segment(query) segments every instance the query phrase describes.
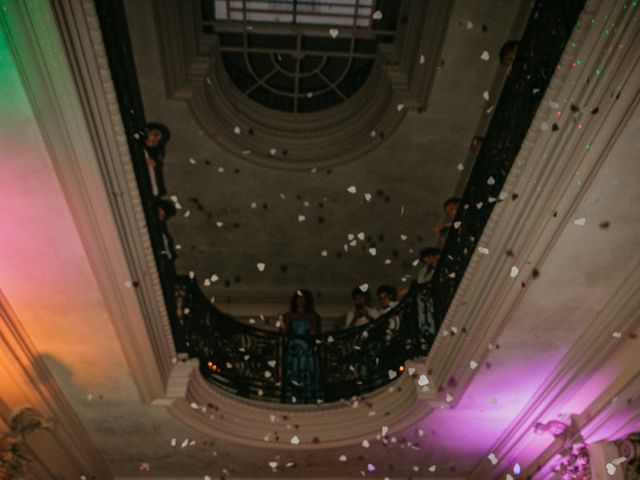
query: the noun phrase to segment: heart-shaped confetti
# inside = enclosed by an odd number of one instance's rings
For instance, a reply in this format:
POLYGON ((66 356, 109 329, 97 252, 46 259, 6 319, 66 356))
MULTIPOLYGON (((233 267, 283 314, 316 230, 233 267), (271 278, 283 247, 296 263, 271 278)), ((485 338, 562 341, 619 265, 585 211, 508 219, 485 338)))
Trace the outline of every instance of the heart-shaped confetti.
POLYGON ((343 454, 338 458, 340 462, 346 462, 347 460, 347 456, 343 454))
POLYGON ((272 461, 270 462, 268 463, 270 464, 268 464, 270 468, 275 469, 277 468, 278 464, 278 462, 272 461))
POLYGON ((373 13, 372 18, 375 20, 379 20, 383 18, 383 13, 379 10, 378 10, 373 13))
POLYGON ((351 186, 347 188, 347 191, 352 194, 354 194, 358 191, 357 190, 355 186, 351 186))
POLYGON ((241 132, 241 130, 239 126, 235 126, 233 130, 235 134, 239 135, 241 132))
POLYGON ((487 180, 487 184, 489 185, 493 185, 495 184, 495 180, 491 175, 487 180))
POLYGON ((398 104, 396 107, 397 111, 399 112, 403 110, 405 106, 404 104, 398 104))
POLYGON ((372 247, 368 249, 369 254, 373 256, 376 256, 377 252, 377 249, 372 247))
POLYGON ((480 57, 480 58, 485 61, 488 61, 490 59, 490 55, 488 51, 484 50, 480 57))
POLYGON ((469 31, 470 30, 473 28, 473 24, 472 22, 468 20, 466 23, 466 27, 469 31))
POLYGON ((338 35, 339 34, 339 30, 335 28, 333 28, 329 30, 329 32, 330 36, 335 39, 338 35))
POLYGON ((432 465, 427 469, 431 472, 435 472, 436 470, 436 465, 432 465))
POLYGON ((291 444, 296 445, 300 444, 300 440, 298 436, 296 435, 295 435, 290 439, 291 444))
POLYGON ((364 448, 369 448, 370 444, 369 444, 368 440, 364 439, 366 440, 363 440, 362 445, 364 448))
POLYGON ((298 217, 298 222, 304 222, 306 220, 306 216, 301 214, 299 214, 298 217))
POLYGON ((454 397, 448 393, 447 393, 445 398, 447 403, 449 403, 453 401, 454 397))
POLYGON ((385 258, 384 264, 387 265, 391 264, 392 263, 391 259, 387 258, 386 260, 385 258))
POLYGON ((320 254, 322 255, 320 256, 327 257, 328 253, 327 250, 322 250, 320 254))
POLYGON ((370 193, 366 193, 365 192, 364 197, 367 202, 370 202, 372 198, 372 195, 370 193))
POLYGON ((488 458, 493 465, 496 465, 498 462, 498 460, 494 453, 490 453, 490 456, 489 454, 488 458))
POLYGON ((606 466, 607 473, 610 475, 614 475, 616 471, 616 466, 611 463, 607 463, 606 466))
POLYGON ((263 272, 265 268, 265 263, 257 263, 257 269, 261 272, 263 272))
POLYGON ((421 386, 425 386, 429 384, 429 381, 426 375, 425 374, 421 374, 418 380, 418 385, 421 386))
POLYGON ((358 288, 363 292, 367 292, 369 288, 369 285, 366 283, 362 283, 358 288))
POLYGON ((457 166, 457 169, 460 171, 464 170, 464 165, 461 163, 460 162, 457 166))
POLYGON ((519 273, 519 268, 516 266, 512 266, 510 272, 510 274, 511 278, 515 278, 519 273))

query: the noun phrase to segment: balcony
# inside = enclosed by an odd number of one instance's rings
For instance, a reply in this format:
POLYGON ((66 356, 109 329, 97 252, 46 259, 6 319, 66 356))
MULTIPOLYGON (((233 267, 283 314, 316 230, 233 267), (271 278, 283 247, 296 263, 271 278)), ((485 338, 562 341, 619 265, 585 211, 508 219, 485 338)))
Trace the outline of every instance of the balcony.
POLYGON ((407 361, 428 356, 430 348, 442 323, 493 209, 498 202, 517 200, 517 194, 507 195, 501 190, 558 62, 584 2, 579 0, 551 3, 540 0, 533 8, 524 34, 517 44, 515 60, 507 66, 509 72, 490 124, 485 135, 432 282, 421 286, 414 284, 396 308, 369 324, 342 331, 323 332, 316 335, 290 336, 280 328, 271 329, 241 323, 211 304, 193 278, 175 273, 173 262, 161 253, 164 243, 161 222, 157 220, 148 171, 145 165, 140 137, 145 121, 128 48, 120 39, 117 20, 122 14, 109 2, 97 2, 111 67, 127 132, 168 310, 177 351, 189 358, 198 359, 202 376, 217 387, 233 395, 266 402, 287 403, 331 403, 376 391, 405 373, 407 361))

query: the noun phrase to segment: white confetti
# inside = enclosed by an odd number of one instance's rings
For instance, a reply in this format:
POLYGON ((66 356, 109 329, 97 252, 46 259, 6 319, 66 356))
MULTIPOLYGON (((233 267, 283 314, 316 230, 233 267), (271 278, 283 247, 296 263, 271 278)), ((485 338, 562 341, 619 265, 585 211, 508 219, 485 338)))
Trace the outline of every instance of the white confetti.
POLYGON ((540 129, 544 131, 548 130, 549 129, 549 125, 546 121, 542 121, 540 125, 540 129))
POLYGON ((484 91, 482 95, 484 99, 488 101, 490 97, 488 91, 484 91))
POLYGON ((301 214, 299 214, 298 217, 298 222, 304 222, 306 220, 306 216, 301 214))
POLYGON ((388 431, 388 426, 382 426, 381 429, 381 433, 383 437, 387 435, 388 431))
POLYGON ((295 435, 291 438, 291 444, 296 445, 298 445, 300 442, 299 436, 295 435))
POLYGON ((368 440, 364 439, 366 440, 363 440, 362 445, 364 448, 369 448, 370 444, 369 444, 368 440))
POLYGON ((233 130, 234 133, 238 135, 242 132, 241 131, 240 127, 236 125, 233 130))
POLYGON ((408 240, 406 239, 408 238, 407 235, 403 234, 402 234, 401 233, 400 237, 402 241, 408 240))
POLYGON ((369 248, 368 251, 372 256, 376 256, 377 252, 377 249, 372 247, 373 248, 369 248))
POLYGON ((277 149, 273 148, 272 147, 269 151, 269 152, 271 156, 275 156, 277 152, 277 149))
POLYGON ((321 256, 326 257, 327 257, 328 253, 327 250, 322 250, 320 254, 321 256))
POLYGON ((272 377, 272 373, 268 370, 264 372, 265 379, 266 377, 267 379, 272 377))
POLYGON ((383 18, 383 13, 379 10, 378 10, 373 13, 372 18, 376 20, 379 20, 383 18))
POLYGON ((473 28, 473 24, 472 22, 468 20, 466 23, 466 27, 469 31, 470 30, 473 28))
POLYGON ((478 363, 472 360, 469 363, 470 368, 473 370, 477 369, 478 363))
POLYGON ((349 193, 354 194, 358 191, 357 190, 356 187, 352 185, 353 186, 348 187, 347 190, 349 193))
POLYGON ((392 263, 391 259, 387 258, 386 260, 385 258, 384 264, 387 265, 391 264, 392 263))
POLYGON ((606 466, 607 473, 610 475, 614 475, 616 471, 616 466, 611 463, 607 463, 606 466))
POLYGON ((582 218, 577 219, 572 222, 576 225, 580 226, 584 226, 586 222, 586 218, 582 217, 582 218))
POLYGON ((495 180, 491 175, 487 180, 487 184, 489 185, 493 185, 495 184, 495 180))
POLYGON ((188 160, 190 164, 196 164, 196 160, 193 158, 189 158, 188 160))
POLYGON ((270 468, 275 469, 277 468, 278 464, 278 462, 272 461, 270 462, 268 463, 270 464, 268 464, 270 468))
POLYGON ((207 287, 211 285, 211 282, 209 278, 208 278, 204 280, 203 284, 206 288, 207 287))
POLYGON ((190 279, 194 279, 195 277, 195 273, 193 271, 189 271, 188 274, 188 275, 190 279))
POLYGON ((398 104, 396 107, 397 111, 399 112, 403 110, 405 106, 404 104, 398 104))
POLYGON ((221 221, 216 221, 216 225, 219 229, 220 228, 223 226, 223 222, 221 221))
POLYGON ((419 60, 419 64, 421 64, 421 65, 425 63, 426 59, 426 57, 422 54, 421 53, 419 60))
POLYGON ((219 166, 217 170, 218 172, 219 173, 224 173, 225 170, 224 167, 220 166, 220 168, 219 166))
POLYGON ((514 480, 513 476, 511 474, 507 473, 505 479, 506 480, 514 480))
POLYGON ((376 132, 377 131, 373 130, 370 132, 370 136, 373 138, 377 137, 376 136, 376 132))
POLYGON ((457 166, 457 168, 459 171, 463 171, 464 169, 464 165, 461 163, 460 162, 457 166))
POLYGON ((517 266, 513 266, 511 268, 510 275, 513 279, 514 278, 519 274, 519 269, 517 266))
POLYGON ((210 281, 213 283, 217 282, 219 279, 218 275, 216 274, 212 274, 210 278, 210 281))
POLYGON ((343 454, 341 456, 340 454, 339 461, 342 462, 346 462, 347 460, 347 456, 343 454))
POLYGON ((424 374, 423 374, 419 377, 418 381, 418 385, 421 386, 425 386, 429 384, 429 381, 426 375, 424 374))
POLYGON ((369 288, 369 285, 366 283, 362 283, 358 288, 363 292, 367 292, 369 288))
POLYGON ((190 210, 186 210, 183 216, 186 218, 190 217, 190 212, 191 214, 190 210))
POLYGON ((446 402, 449 403, 453 401, 454 397, 448 393, 446 395, 446 402))
POLYGON ((489 249, 485 247, 480 246, 478 249, 478 250, 481 254, 488 255, 489 253, 489 249))
POLYGON ((432 465, 427 469, 431 472, 435 472, 436 470, 436 465, 432 465))
POLYGON ((619 457, 611 461, 612 464, 616 466, 620 465, 620 464, 625 462, 628 460, 627 457, 622 456, 624 457, 619 457))
POLYGON ((367 202, 370 202, 372 198, 372 195, 370 193, 366 193, 365 192, 364 197, 367 202))
POLYGON ((484 50, 480 57, 480 58, 485 61, 488 61, 490 59, 490 55, 488 51, 484 50))
POLYGON ((270 360, 267 362, 270 367, 274 368, 276 366, 277 362, 276 360, 270 360))
POLYGON ((329 30, 329 32, 330 36, 335 39, 338 35, 339 34, 339 30, 335 28, 333 28, 329 30))
POLYGON ((488 458, 493 465, 496 465, 498 463, 498 459, 496 457, 494 453, 490 453, 490 456, 489 454, 488 458))
POLYGON ((364 232, 360 232, 357 234, 357 238, 360 240, 364 240, 365 239, 365 235, 364 232))
POLYGON ((397 372, 394 370, 388 370, 388 375, 390 379, 393 379, 397 377, 397 372))
POLYGON ((265 268, 265 263, 257 263, 257 269, 261 272, 263 272, 265 268))
POLYGON ((133 282, 130 280, 128 280, 124 282, 125 287, 128 288, 132 288, 133 286, 133 282))
POLYGON ((616 338, 621 338, 622 334, 620 333, 622 332, 616 331, 612 333, 612 336, 616 338))
POLYGON ((453 227, 456 229, 457 229, 461 226, 462 222, 461 221, 457 221, 453 223, 453 227))

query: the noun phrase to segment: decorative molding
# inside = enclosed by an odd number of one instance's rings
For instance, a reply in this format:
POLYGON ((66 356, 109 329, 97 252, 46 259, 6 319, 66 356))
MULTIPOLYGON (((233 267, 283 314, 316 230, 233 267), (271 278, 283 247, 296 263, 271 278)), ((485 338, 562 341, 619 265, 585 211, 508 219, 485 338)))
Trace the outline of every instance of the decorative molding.
MULTIPOLYGON (((569 43, 583 45, 582 49, 569 49, 565 51, 534 121, 526 137, 503 190, 520 194, 517 202, 498 202, 479 242, 493 252, 515 251, 517 255, 512 260, 500 255, 482 255, 476 252, 471 260, 444 321, 441 332, 449 332, 453 326, 467 334, 445 338, 441 333, 435 341, 427 361, 428 366, 434 371, 433 383, 441 388, 452 377, 456 377, 457 391, 463 392, 475 373, 467 367, 470 359, 480 363, 487 351, 486 346, 496 338, 526 291, 519 282, 528 284, 534 275, 535 267, 541 264, 552 249, 563 227, 571 221, 573 210, 586 191, 589 183, 600 167, 619 132, 626 123, 636 99, 631 98, 624 104, 609 96, 608 86, 615 88, 629 75, 630 66, 615 59, 616 65, 606 63, 611 59, 591 59, 580 72, 570 68, 577 57, 587 58, 593 47, 588 39, 602 37, 602 26, 594 27, 589 23, 588 28, 575 30, 569 43), (576 104, 599 105, 600 114, 591 118, 585 128, 560 137, 539 127, 552 113, 549 104, 557 98, 571 98, 576 104), (603 65, 608 71, 607 85, 587 82, 593 64, 603 65), (589 142, 595 134, 612 140, 593 147, 587 156, 584 149, 575 147, 589 142), (506 274, 511 265, 521 265, 517 283, 506 274), (576 186, 574 179, 577 169, 588 179, 586 185, 576 186), (540 183, 546 184, 548 195, 540 195, 535 193, 540 183), (550 216, 553 211, 559 211, 558 218, 550 216)), ((568 103, 561 113, 568 116, 570 107, 568 103)), ((635 85, 629 83, 628 87, 632 92, 635 85)))
POLYGON ((367 438, 376 438, 382 425, 389 426, 388 436, 413 424, 428 412, 435 397, 429 397, 430 401, 419 400, 415 375, 403 375, 393 383, 375 392, 343 402, 314 405, 295 405, 254 401, 226 393, 206 381, 199 372, 195 360, 178 363, 171 381, 173 392, 165 401, 158 401, 159 406, 170 405, 169 410, 178 420, 208 435, 235 443, 255 447, 280 449, 289 444, 294 434, 301 441, 294 447, 300 449, 319 449, 349 445, 367 438))
MULTIPOLYGON (((0 375, 4 372, 11 382, 3 383, 3 399, 0 403, 0 420, 4 419, 11 432, 24 434, 39 428, 47 428, 51 430, 57 451, 67 460, 69 465, 78 475, 91 473, 97 479, 111 479, 112 475, 109 468, 100 454, 48 368, 4 296, 0 290, 0 361, 0 375)), ((38 458, 39 463, 46 465, 52 459, 38 458)))
POLYGON ((54 2, 50 3, 12 1, 5 22, 20 75, 91 265, 142 399, 147 403, 162 395, 175 352, 171 338, 170 328, 129 152, 93 2, 84 0, 80 2, 54 2), (135 281, 136 288, 127 288, 126 281, 135 281))
POLYGON ((45 419, 38 411, 30 407, 26 407, 16 414, 9 423, 10 431, 4 435, 0 437, 0 477, 4 480, 27 480, 35 478, 30 465, 31 462, 25 440, 26 435, 39 429, 44 429, 51 430, 53 427, 53 423, 50 419, 45 419))
POLYGON ((407 110, 425 110, 438 64, 452 5, 447 2, 425 2, 421 0, 408 0, 403 3, 396 44, 379 44, 377 58, 371 75, 359 92, 341 105, 314 113, 292 114, 275 111, 259 105, 242 94, 230 79, 221 60, 217 40, 207 41, 194 30, 197 24, 197 7, 194 3, 171 0, 153 0, 163 67, 169 97, 186 101, 204 130, 230 153, 263 166, 286 169, 310 169, 339 164, 356 158, 376 147, 396 130, 407 110), (429 52, 421 60, 421 52, 429 52), (240 134, 234 133, 239 127, 240 134))

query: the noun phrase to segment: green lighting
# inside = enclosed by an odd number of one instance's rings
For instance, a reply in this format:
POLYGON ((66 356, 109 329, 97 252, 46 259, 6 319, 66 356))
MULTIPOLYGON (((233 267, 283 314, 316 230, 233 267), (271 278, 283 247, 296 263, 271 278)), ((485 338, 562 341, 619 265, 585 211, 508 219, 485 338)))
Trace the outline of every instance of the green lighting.
POLYGON ((572 42, 572 48, 576 48, 576 46, 575 42, 572 42))
POLYGON ((576 65, 581 65, 581 61, 580 60, 576 60, 576 65))
POLYGON ((598 23, 596 22, 598 21, 594 18, 595 19, 592 19, 591 23, 594 24, 598 23))
POLYGON ((601 74, 601 72, 599 68, 596 70, 596 76, 600 76, 601 74))

